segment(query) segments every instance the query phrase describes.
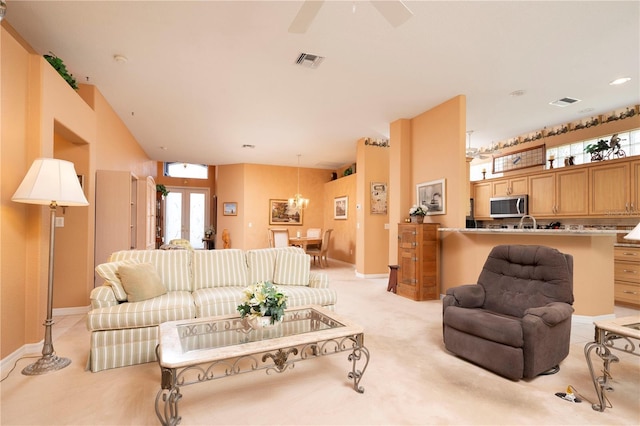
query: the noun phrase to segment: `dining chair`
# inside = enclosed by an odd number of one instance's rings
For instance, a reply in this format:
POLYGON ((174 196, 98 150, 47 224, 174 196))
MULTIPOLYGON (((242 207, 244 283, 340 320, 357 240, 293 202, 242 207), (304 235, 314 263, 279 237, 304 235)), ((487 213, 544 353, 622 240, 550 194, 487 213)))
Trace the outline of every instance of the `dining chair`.
MULTIPOLYGON (((306 233, 306 237, 309 238, 320 238, 322 235, 322 229, 320 228, 309 228, 306 233)), ((321 245, 322 244, 317 244, 313 243, 315 244, 307 244, 307 249, 319 249, 321 245)))
POLYGON ((284 228, 269 228, 269 247, 289 247, 289 233, 288 229, 284 228))
POLYGON ((314 265, 318 257, 320 267, 323 268, 329 266, 327 257, 329 246, 330 240, 330 236, 333 229, 327 229, 323 235, 322 242, 320 247, 316 249, 312 249, 307 247, 306 253, 313 257, 314 265), (324 259, 324 264, 322 263, 324 259))

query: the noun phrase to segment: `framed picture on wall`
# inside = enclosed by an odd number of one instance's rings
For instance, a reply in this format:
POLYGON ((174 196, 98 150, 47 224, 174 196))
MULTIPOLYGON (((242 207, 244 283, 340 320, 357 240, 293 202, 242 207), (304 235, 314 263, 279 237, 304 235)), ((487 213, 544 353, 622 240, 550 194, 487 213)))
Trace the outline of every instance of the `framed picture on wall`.
POLYGON ((428 210, 427 215, 441 215, 446 213, 446 195, 445 178, 433 181, 427 182, 416 185, 417 195, 417 204, 426 206, 428 210))
POLYGON ((343 196, 341 197, 336 197, 334 200, 334 219, 342 220, 347 219, 348 205, 348 196, 343 196))
POLYGON ((237 214, 237 202, 224 202, 223 205, 223 215, 228 216, 236 216, 237 214))
POLYGON ((287 200, 275 199, 270 199, 269 224, 272 225, 303 225, 303 210, 296 206, 290 206, 287 200))
POLYGON ((371 182, 370 210, 370 214, 376 214, 387 215, 387 184, 380 182, 371 182))

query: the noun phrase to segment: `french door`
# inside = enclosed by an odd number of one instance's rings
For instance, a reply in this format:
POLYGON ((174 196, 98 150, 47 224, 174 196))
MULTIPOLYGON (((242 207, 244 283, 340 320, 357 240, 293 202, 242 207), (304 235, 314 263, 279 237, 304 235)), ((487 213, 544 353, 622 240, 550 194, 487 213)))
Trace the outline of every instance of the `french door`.
POLYGON ((171 240, 178 239, 187 239, 194 249, 204 248, 203 238, 205 229, 209 226, 209 219, 210 215, 209 208, 209 188, 194 188, 166 187, 169 191, 165 200, 165 206, 164 241, 168 244, 171 240))

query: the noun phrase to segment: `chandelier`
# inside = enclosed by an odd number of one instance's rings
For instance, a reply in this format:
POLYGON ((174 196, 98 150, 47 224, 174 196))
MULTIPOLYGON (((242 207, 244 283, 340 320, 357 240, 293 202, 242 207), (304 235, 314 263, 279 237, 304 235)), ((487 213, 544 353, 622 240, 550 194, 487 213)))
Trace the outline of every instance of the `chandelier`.
POLYGON ((298 159, 297 182, 297 193, 293 197, 289 198, 288 203, 290 207, 303 209, 307 207, 309 203, 309 199, 304 198, 300 193, 299 184, 300 180, 299 176, 300 168, 300 154, 297 155, 298 159))

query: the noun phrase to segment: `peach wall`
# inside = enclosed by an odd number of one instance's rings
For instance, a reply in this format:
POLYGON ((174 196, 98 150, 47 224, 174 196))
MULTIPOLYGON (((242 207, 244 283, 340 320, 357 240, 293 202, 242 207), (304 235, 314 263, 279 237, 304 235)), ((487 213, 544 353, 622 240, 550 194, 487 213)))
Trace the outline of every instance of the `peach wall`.
POLYGON ((333 229, 331 236, 331 241, 329 246, 328 257, 352 264, 356 263, 356 226, 357 221, 356 208, 356 197, 357 177, 358 173, 342 177, 324 184, 324 204, 326 207, 324 210, 324 229, 333 229), (334 214, 333 210, 335 197, 348 196, 348 208, 346 220, 340 220, 334 219, 334 214))
POLYGON ((0 220, 0 294, 2 334, 0 345, 3 358, 27 344, 42 340, 43 332, 42 324, 46 315, 49 232, 49 207, 13 203, 9 200, 34 159, 40 156, 67 159, 75 163, 77 173, 85 175, 85 194, 90 203, 89 207, 58 208, 57 215, 65 218, 65 228, 56 228, 54 308, 89 306, 88 295, 93 286, 94 184, 93 175, 98 167, 130 167, 136 174, 155 175, 155 163, 148 158, 96 88, 83 85, 78 92, 74 91, 41 56, 37 54, 3 20, 0 41, 1 90, 2 94, 1 113, 2 205, 0 220))
POLYGON ((29 314, 33 314, 36 309, 28 309, 25 303, 27 292, 25 284, 27 280, 27 238, 41 208, 11 202, 11 197, 18 186, 28 166, 23 142, 27 139, 26 123, 28 114, 28 100, 26 96, 29 83, 30 56, 6 30, 3 23, 0 34, 0 176, 2 184, 0 195, 1 210, 0 215, 0 357, 3 358, 24 343, 27 332, 24 318, 29 314), (12 84, 5 84, 9 79, 12 84))
MULTIPOLYGON (((412 189, 411 204, 416 204, 416 194, 415 185, 426 182, 444 178, 446 185, 446 214, 429 216, 428 222, 439 223, 445 227, 463 227, 465 223, 465 213, 469 198, 469 189, 466 179, 466 157, 465 152, 466 118, 466 100, 465 96, 460 95, 435 107, 412 119, 411 131, 412 153, 411 165, 412 175, 412 189)), ((412 206, 406 205, 404 213, 408 218, 408 209, 412 206)))
POLYGON ((330 179, 330 171, 321 169, 300 168, 300 193, 305 197, 310 199, 309 207, 303 212, 303 225, 269 225, 270 199, 286 200, 298 191, 298 168, 251 164, 217 166, 216 193, 218 197, 218 232, 216 247, 222 247, 221 232, 225 228, 229 230, 233 248, 250 249, 268 247, 268 227, 273 226, 288 228, 291 235, 299 231, 304 235, 308 228, 323 228, 323 212, 325 208, 323 193, 324 184, 330 179), (223 202, 238 202, 238 216, 224 216, 222 210, 223 202))
POLYGON ((356 273, 365 276, 385 275, 388 271, 389 235, 388 214, 371 214, 371 186, 372 182, 388 183, 389 171, 389 148, 370 145, 365 145, 365 139, 360 139, 357 144, 357 198, 354 202, 361 207, 356 209, 356 248, 356 273))

